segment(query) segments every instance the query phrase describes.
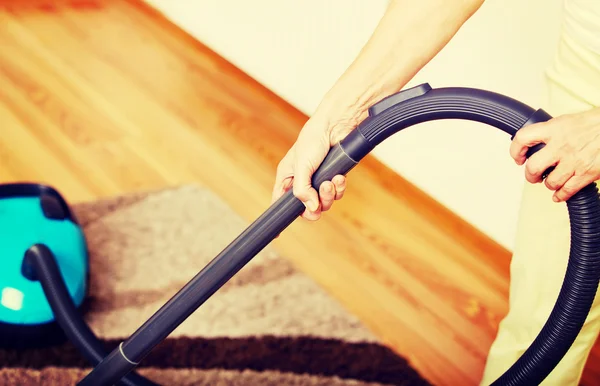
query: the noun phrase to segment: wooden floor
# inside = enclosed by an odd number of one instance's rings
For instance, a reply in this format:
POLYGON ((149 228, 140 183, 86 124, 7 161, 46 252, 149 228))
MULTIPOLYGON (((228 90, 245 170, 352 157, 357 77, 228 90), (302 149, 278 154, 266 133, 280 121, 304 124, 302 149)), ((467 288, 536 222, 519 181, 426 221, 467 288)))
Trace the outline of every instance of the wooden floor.
MULTIPOLYGON (((54 185, 73 203, 122 193, 197 182, 215 191, 250 222, 268 207, 276 165, 293 142, 306 117, 138 1, 63 1, 0 0, 0 181, 36 181, 54 185)), ((441 385, 476 385, 499 321, 507 310, 509 253, 463 222, 370 156, 350 173, 347 196, 316 224, 298 220, 274 244, 282 253, 321 284, 434 383, 441 385)), ((600 353, 596 346, 584 377, 585 385, 600 384, 600 353)), ((191 262, 190 269, 201 269, 191 262)))

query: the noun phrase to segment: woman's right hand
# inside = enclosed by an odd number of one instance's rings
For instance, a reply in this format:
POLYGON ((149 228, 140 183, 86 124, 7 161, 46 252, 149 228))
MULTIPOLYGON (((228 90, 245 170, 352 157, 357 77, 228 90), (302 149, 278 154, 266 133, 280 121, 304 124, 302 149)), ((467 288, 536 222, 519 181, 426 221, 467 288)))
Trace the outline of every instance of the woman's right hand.
POLYGON ((352 113, 348 114, 317 113, 309 119, 301 130, 296 141, 280 162, 277 169, 276 178, 272 193, 272 204, 291 188, 295 197, 302 201, 306 208, 302 215, 304 219, 313 221, 318 220, 323 212, 329 210, 335 201, 343 198, 346 188, 346 178, 342 175, 337 175, 330 181, 325 181, 318 187, 312 187, 312 177, 321 164, 331 148, 345 137, 358 125, 361 114, 352 113))

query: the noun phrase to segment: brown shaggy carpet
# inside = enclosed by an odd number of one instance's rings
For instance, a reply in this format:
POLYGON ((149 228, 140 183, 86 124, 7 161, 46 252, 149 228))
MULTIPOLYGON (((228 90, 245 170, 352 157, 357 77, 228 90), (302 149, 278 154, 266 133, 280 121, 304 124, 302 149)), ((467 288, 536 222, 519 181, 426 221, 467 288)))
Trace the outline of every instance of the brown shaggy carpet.
MULTIPOLYGON (((156 382, 166 385, 284 385, 306 386, 428 385, 405 360, 380 343, 372 333, 306 276, 298 272, 268 246, 178 328, 141 363, 136 371, 156 382)), ((75 205, 73 209, 85 231, 90 250, 91 282, 85 317, 92 329, 110 349, 127 337, 248 225, 211 192, 196 185, 75 205)), ((89 366, 69 342, 54 346, 26 350, 0 349, 0 385, 73 385, 89 371, 89 366)))

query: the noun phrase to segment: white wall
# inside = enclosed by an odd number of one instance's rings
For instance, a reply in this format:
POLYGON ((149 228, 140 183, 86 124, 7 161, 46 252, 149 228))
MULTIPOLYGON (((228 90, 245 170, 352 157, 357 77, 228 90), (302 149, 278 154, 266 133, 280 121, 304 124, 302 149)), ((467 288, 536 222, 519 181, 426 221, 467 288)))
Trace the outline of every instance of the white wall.
MULTIPOLYGON (((369 37, 387 5, 387 0, 305 0, 301 1, 263 0, 246 1, 242 0, 147 0, 169 18, 207 45, 304 112, 310 115, 314 111, 323 95, 350 63, 369 37)), ((380 145, 373 153, 383 162, 507 248, 512 248, 521 187, 524 181, 522 168, 516 166, 508 154, 509 139, 507 135, 491 127, 464 121, 428 122, 397 135, 380 145)), ((544 107, 543 71, 552 57, 559 29, 562 0, 488 0, 452 41, 408 86, 428 81, 433 87, 450 86, 479 87, 507 94, 537 107, 544 107)))

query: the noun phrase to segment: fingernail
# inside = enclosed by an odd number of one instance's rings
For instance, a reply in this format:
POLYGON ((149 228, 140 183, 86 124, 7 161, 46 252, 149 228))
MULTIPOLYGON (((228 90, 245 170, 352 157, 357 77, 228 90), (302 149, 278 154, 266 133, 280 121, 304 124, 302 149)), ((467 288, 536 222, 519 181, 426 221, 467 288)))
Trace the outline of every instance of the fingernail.
POLYGON ((311 199, 308 203, 308 209, 313 212, 315 212, 318 208, 318 203, 312 200, 311 199))

